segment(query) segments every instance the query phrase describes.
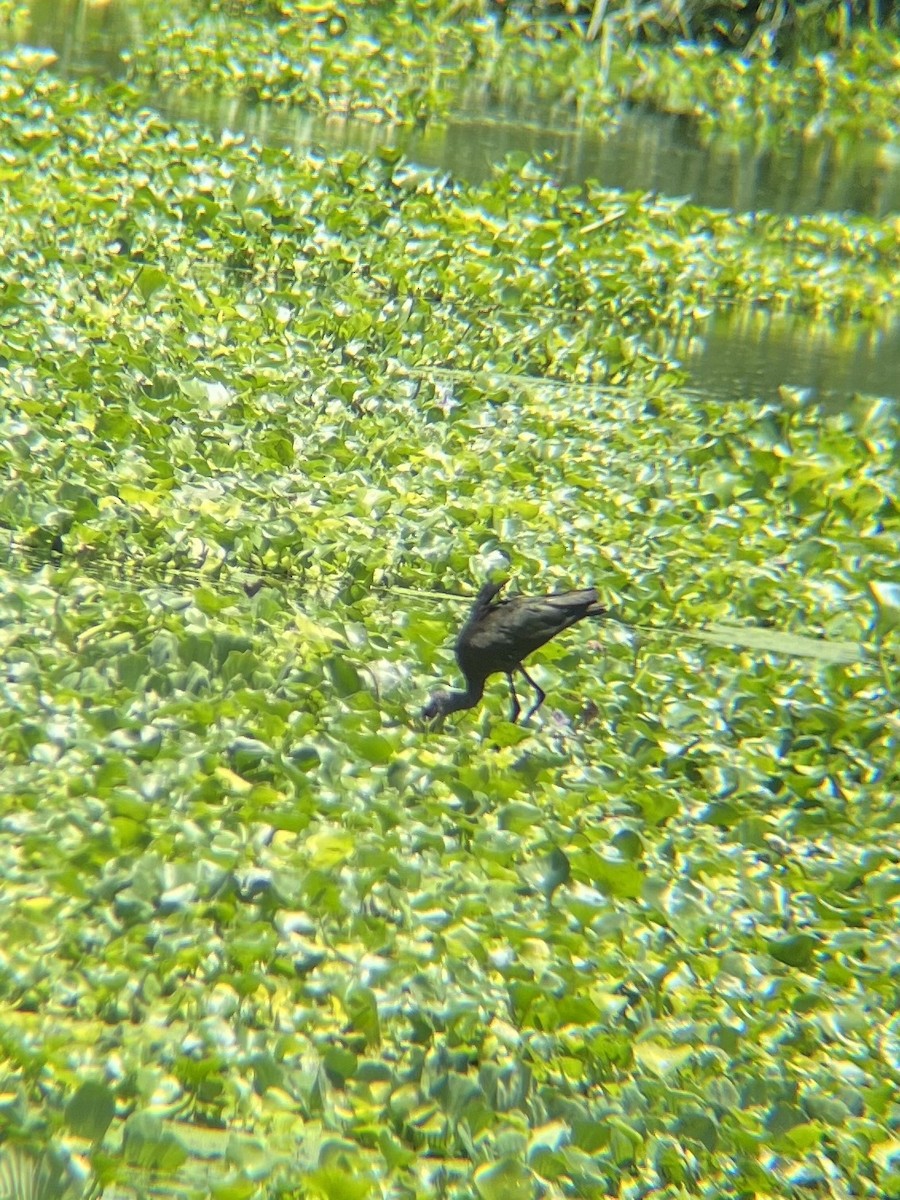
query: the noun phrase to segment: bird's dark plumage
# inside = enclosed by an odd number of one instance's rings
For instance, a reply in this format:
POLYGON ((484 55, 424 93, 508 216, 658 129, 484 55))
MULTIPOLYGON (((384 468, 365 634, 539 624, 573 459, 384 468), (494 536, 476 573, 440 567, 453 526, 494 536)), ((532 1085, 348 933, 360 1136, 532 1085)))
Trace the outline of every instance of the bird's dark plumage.
POLYGON ((519 671, 534 689, 537 698, 526 716, 530 717, 543 703, 545 694, 525 670, 522 663, 526 657, 564 630, 586 617, 602 617, 608 610, 598 602, 597 592, 593 589, 565 592, 539 597, 515 597, 499 601, 495 599, 503 584, 487 583, 480 590, 469 616, 456 641, 456 658, 467 684, 465 691, 435 692, 424 709, 423 716, 430 719, 475 706, 482 697, 486 679, 494 673, 504 672, 509 680, 513 703, 511 720, 515 723, 521 711, 514 685, 514 674, 519 671))

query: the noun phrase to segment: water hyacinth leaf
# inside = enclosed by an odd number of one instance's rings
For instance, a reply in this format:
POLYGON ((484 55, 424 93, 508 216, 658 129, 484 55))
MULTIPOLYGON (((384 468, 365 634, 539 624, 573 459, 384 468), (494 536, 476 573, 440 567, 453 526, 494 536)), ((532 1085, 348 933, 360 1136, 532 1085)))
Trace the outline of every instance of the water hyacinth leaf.
POLYGON ((840 1128, 845 1125, 852 1115, 848 1105, 839 1100, 824 1095, 810 1094, 804 1100, 805 1107, 811 1119, 840 1128))
POLYGON ((514 724, 505 720, 501 720, 494 723, 491 728, 491 739, 498 748, 507 748, 515 746, 527 740, 530 735, 528 729, 522 725, 514 724))
POLYGON ((663 1180, 672 1185, 678 1185, 686 1183, 689 1177, 689 1169, 684 1148, 672 1138, 662 1136, 652 1139, 650 1145, 650 1152, 655 1169, 663 1180))
POLYGON ((404 1147, 402 1143, 389 1130, 385 1129, 380 1132, 378 1140, 378 1148, 389 1169, 394 1170, 411 1166, 416 1157, 414 1152, 404 1147))
POLYGON ((378 734, 359 732, 345 734, 346 744, 349 750, 362 759, 374 765, 383 765, 392 761, 395 751, 392 742, 387 738, 378 734))
POLYGON ((156 292, 168 285, 170 281, 166 272, 157 267, 148 265, 141 268, 135 280, 135 285, 145 301, 150 300, 156 292))
POLYGON ((571 865, 567 856, 561 849, 555 847, 547 859, 546 866, 541 882, 541 889, 548 900, 550 901, 558 888, 568 882, 571 876, 571 865))
POLYGON ((361 1171, 356 1171, 337 1165, 329 1165, 313 1172, 307 1177, 312 1194, 322 1198, 322 1200, 364 1200, 373 1193, 373 1182, 361 1171))
POLYGON ((210 1184, 210 1196, 217 1200, 250 1200, 250 1197, 257 1195, 259 1190, 259 1183, 253 1179, 234 1176, 229 1179, 222 1179, 210 1184))
POLYGON ((786 965, 801 968, 808 967, 812 961, 815 948, 817 944, 816 938, 808 934, 798 933, 781 938, 771 939, 767 942, 767 948, 769 953, 780 962, 786 965))
POLYGON ((305 743, 299 743, 291 747, 289 754, 290 762, 304 771, 313 771, 321 762, 319 750, 313 745, 305 743))
POLYGON ((785 1102, 776 1102, 769 1110, 766 1116, 765 1123, 767 1129, 777 1136, 782 1136, 807 1123, 807 1117, 803 1110, 795 1105, 785 1102))
POLYGON ((900 870, 894 869, 876 873, 866 879, 865 887, 867 892, 877 904, 885 904, 894 901, 900 894, 900 870))
POLYGON ((377 1000, 371 989, 362 987, 355 987, 349 991, 344 999, 344 1005, 351 1027, 364 1036, 367 1046, 378 1045, 381 1039, 377 1000))
POLYGON ((231 744, 229 748, 231 761, 235 770, 239 774, 256 766, 272 759, 274 753, 271 747, 257 739, 245 737, 237 737, 231 744))
POLYGON ((249 684, 254 683, 256 674, 260 664, 257 655, 248 649, 244 651, 231 651, 220 667, 221 677, 225 682, 243 681, 249 684))
POLYGON ((675 1126, 675 1131, 679 1137, 686 1138, 699 1142, 709 1153, 714 1153, 718 1143, 718 1123, 706 1113, 699 1110, 686 1112, 680 1116, 675 1126))
MULTIPOLYGON (((861 337, 839 314, 896 311, 898 231, 892 220, 714 211, 688 200, 562 185, 558 168, 519 158, 476 183, 372 153, 287 149, 165 118, 125 85, 65 78, 15 50, 0 63, 4 124, 0 388, 0 687, 2 947, 7 1071, 0 1113, 13 1133, 62 1128, 84 1080, 100 1080, 126 1112, 166 1114, 189 1155, 172 1184, 179 1191, 400 1194, 503 1194, 721 1191, 723 1162, 733 1191, 894 1194, 891 1121, 897 765, 893 654, 898 525, 895 405, 869 397, 817 407, 797 388, 766 401, 742 380, 721 397, 686 383, 671 357, 678 327, 703 340, 711 308, 772 305, 820 315, 803 326, 810 345, 840 356, 861 337), (426 731, 417 713, 444 678, 458 685, 453 640, 485 573, 501 566, 524 595, 595 585, 617 615, 534 655, 548 701, 525 726, 511 726, 505 677, 491 677, 480 709, 426 731), (278 1175, 225 1149, 237 1125, 276 1149, 278 1175)), ((343 17, 313 12, 277 28, 246 9, 193 14, 190 27, 148 19, 141 47, 172 81, 207 82, 376 105, 396 36, 414 37, 431 62, 478 57, 514 93, 510 54, 567 55, 564 88, 597 87, 596 51, 568 21, 547 33, 454 10, 453 20, 399 5, 384 16, 352 5, 353 37, 328 32, 343 17), (334 74, 354 45, 359 73, 334 74)), ((695 98, 711 82, 764 95, 772 68, 766 58, 649 45, 626 70, 695 98)), ((885 129, 897 57, 883 30, 851 53, 885 129)), ((76 1155, 82 1192, 120 1183, 107 1147, 76 1155)), ((387 108, 430 103, 408 58, 387 108)), ((837 66, 819 95, 839 98, 847 80, 837 66)), ((119 1157, 145 1161, 135 1124, 119 1157)), ((779 322, 762 315, 770 349, 779 322)))
POLYGON ((900 583, 878 580, 869 580, 868 587, 877 609, 876 631, 882 636, 900 626, 900 583))
POLYGON ((513 1158, 506 1158, 494 1163, 485 1164, 477 1168, 474 1175, 474 1182, 478 1195, 484 1200, 530 1200, 534 1193, 536 1181, 532 1173, 524 1164, 513 1158))
POLYGON ((569 856, 572 873, 575 878, 584 877, 605 893, 624 899, 636 899, 641 895, 644 882, 643 872, 634 863, 623 860, 617 855, 606 855, 592 852, 574 854, 569 856))
POLYGON ((124 1158, 130 1165, 167 1174, 175 1172, 187 1160, 189 1149, 178 1136, 165 1128, 162 1121, 152 1113, 138 1112, 129 1117, 124 1126, 122 1149, 124 1158))
POLYGON ((555 1152, 567 1145, 571 1137, 571 1131, 568 1125, 563 1121, 558 1120, 537 1127, 533 1132, 529 1141, 528 1150, 529 1162, 534 1157, 550 1152, 555 1152))
POLYGON ((108 742, 109 747, 122 751, 133 758, 145 760, 151 760, 157 756, 161 748, 162 738, 162 731, 156 727, 148 726, 139 730, 132 730, 120 729, 114 731, 109 735, 108 742))
POLYGON ((643 845, 639 835, 633 830, 620 830, 611 838, 611 844, 622 857, 629 861, 636 861, 641 858, 643 851, 643 845))
POLYGON ((311 857, 313 864, 320 869, 325 869, 339 865, 352 855, 354 844, 351 834, 335 830, 324 829, 308 838, 306 842, 306 847, 311 857))
POLYGON ((194 602, 200 610, 208 615, 212 615, 223 610, 233 603, 233 598, 217 594, 214 590, 208 587, 202 587, 194 590, 193 597, 194 602))
POLYGON ((498 824, 501 829, 508 829, 518 833, 522 833, 536 825, 542 818, 542 812, 537 806, 523 802, 506 804, 498 813, 498 824))
POLYGON ((636 1043, 634 1047, 634 1057, 641 1067, 662 1078, 680 1069, 690 1058, 694 1052, 690 1046, 671 1046, 657 1041, 645 1040, 636 1043))
POLYGON ((363 684, 358 671, 347 657, 340 655, 332 655, 325 661, 324 665, 337 695, 344 697, 354 695, 363 689, 363 684))
POLYGON ((884 1170, 890 1170, 900 1176, 900 1138, 896 1137, 886 1138, 871 1150, 872 1159, 884 1170))
POLYGON ((86 1081, 78 1089, 68 1102, 65 1112, 66 1123, 71 1132, 93 1142, 101 1141, 115 1116, 115 1099, 110 1088, 98 1082, 86 1081))
POLYGON ((330 1078, 335 1082, 337 1086, 343 1087, 355 1077, 358 1065, 358 1056, 345 1047, 334 1046, 328 1048, 323 1057, 323 1065, 330 1078))
POLYGON ((643 1147, 643 1139, 640 1133, 616 1115, 611 1119, 610 1128, 609 1149, 614 1162, 620 1166, 633 1162, 643 1147))
POLYGON ((116 660, 116 667, 121 683, 126 687, 133 690, 149 671, 149 658, 143 653, 125 653, 119 655, 116 660))

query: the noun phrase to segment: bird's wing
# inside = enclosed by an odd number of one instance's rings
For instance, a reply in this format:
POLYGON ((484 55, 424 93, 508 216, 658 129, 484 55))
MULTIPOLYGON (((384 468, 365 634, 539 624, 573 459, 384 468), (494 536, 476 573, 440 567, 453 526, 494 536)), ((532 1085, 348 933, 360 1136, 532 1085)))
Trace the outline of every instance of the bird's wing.
POLYGON ((469 640, 471 652, 482 653, 495 662, 495 669, 509 669, 554 636, 561 627, 558 612, 539 608, 536 604, 523 605, 507 602, 493 607, 473 630, 469 640))
POLYGON ((470 640, 473 650, 487 653, 511 667, 517 664, 556 635, 588 615, 600 615, 595 610, 596 592, 591 590, 540 597, 513 598, 491 608, 472 633, 470 640))

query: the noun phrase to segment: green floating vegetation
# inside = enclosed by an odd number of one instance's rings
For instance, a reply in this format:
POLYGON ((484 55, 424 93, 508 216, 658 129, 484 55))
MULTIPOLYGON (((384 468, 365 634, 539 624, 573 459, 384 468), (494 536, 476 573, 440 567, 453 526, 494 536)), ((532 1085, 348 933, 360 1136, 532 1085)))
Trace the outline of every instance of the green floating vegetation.
POLYGON ((727 296, 833 314, 875 314, 897 300, 897 229, 882 223, 733 217, 655 198, 562 190, 531 164, 508 164, 485 186, 465 187, 386 157, 299 157, 165 123, 127 89, 94 92, 18 56, 0 68, 0 525, 3 531, 0 704, 0 1180, 18 1195, 67 1186, 228 1196, 686 1196, 896 1193, 897 664, 898 422, 894 406, 861 396, 833 416, 798 403, 716 402, 685 390, 681 373, 647 349, 645 336, 727 296), (473 713, 435 733, 418 720, 424 698, 453 668, 452 637, 487 566, 502 552, 522 592, 594 584, 619 618, 546 647, 531 669, 550 695, 541 722, 510 727, 502 685, 473 713), (724 629, 727 646, 684 636, 724 629))
POLYGON ((595 40, 585 38, 589 22, 575 22, 558 13, 550 21, 511 5, 506 21, 498 21, 496 8, 483 4, 403 2, 386 6, 343 0, 338 4, 227 5, 198 0, 161 6, 154 0, 132 5, 140 36, 124 55, 129 79, 145 88, 205 90, 255 100, 296 104, 331 113, 406 124, 445 119, 464 100, 480 94, 487 102, 569 105, 578 119, 602 130, 617 106, 638 103, 697 118, 703 132, 769 144, 790 133, 895 142, 900 136, 900 41, 890 28, 847 30, 830 45, 822 45, 822 18, 800 15, 799 46, 789 62, 776 60, 771 39, 760 37, 748 52, 722 48, 721 37, 696 43, 686 39, 683 19, 678 33, 670 28, 667 45, 652 45, 627 26, 634 9, 611 9, 595 40))

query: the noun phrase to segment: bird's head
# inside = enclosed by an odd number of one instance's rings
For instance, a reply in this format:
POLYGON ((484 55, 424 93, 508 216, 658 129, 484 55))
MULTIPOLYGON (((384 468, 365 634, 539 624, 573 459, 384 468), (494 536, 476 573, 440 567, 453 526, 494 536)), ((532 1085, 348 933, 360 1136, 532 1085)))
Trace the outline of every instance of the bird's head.
POLYGON ((483 692, 483 681, 479 685, 474 685, 465 691, 439 691, 433 694, 423 710, 423 717, 427 720, 433 720, 461 710, 474 707, 480 699, 483 692))
POLYGON ((433 694, 429 699, 423 710, 422 715, 425 720, 433 720, 445 716, 451 709, 451 697, 449 693, 444 691, 440 691, 433 694))

